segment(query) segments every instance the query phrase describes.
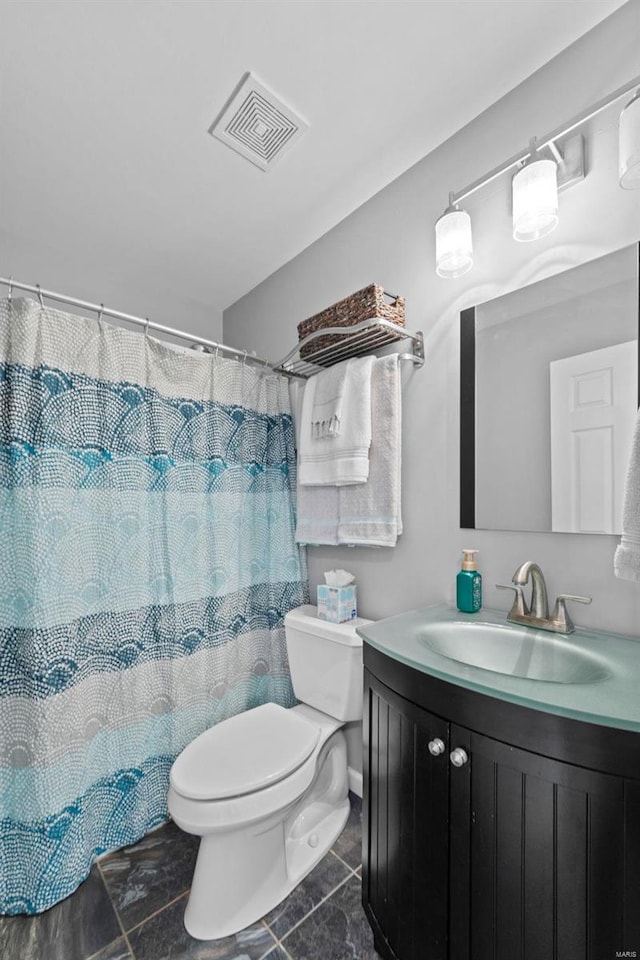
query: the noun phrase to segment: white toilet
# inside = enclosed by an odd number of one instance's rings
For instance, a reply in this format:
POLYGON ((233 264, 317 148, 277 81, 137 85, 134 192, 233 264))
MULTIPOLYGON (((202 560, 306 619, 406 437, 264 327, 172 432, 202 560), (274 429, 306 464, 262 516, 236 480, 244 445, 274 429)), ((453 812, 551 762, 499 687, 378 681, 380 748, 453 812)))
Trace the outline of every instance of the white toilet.
POLYGON ((303 703, 288 710, 270 702, 224 721, 198 736, 177 758, 171 770, 168 803, 171 816, 182 830, 202 837, 183 923, 192 937, 205 940, 226 937, 255 922, 287 896, 328 851, 344 827, 349 814, 346 740, 341 725, 362 718, 362 643, 354 628, 371 622, 360 618, 339 625, 317 619, 315 606, 299 607, 285 615, 286 641, 295 696, 303 703))

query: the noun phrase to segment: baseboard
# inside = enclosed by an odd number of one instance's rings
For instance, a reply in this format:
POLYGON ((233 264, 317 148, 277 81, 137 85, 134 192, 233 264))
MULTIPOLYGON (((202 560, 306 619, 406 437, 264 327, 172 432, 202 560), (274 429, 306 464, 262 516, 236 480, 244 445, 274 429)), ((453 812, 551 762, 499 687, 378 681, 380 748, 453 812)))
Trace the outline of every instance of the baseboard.
POLYGON ((349 790, 354 793, 359 797, 362 798, 362 773, 348 766, 348 772, 349 790))

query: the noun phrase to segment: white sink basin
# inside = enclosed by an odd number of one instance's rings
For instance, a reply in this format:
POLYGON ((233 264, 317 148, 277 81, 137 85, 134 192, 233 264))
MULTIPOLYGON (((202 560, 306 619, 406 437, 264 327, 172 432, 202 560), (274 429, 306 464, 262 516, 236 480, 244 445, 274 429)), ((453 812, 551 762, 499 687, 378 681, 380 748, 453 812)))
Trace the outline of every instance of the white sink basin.
POLYGON ((598 682, 608 676, 608 671, 597 658, 559 636, 524 626, 462 621, 438 622, 425 625, 419 630, 419 640, 440 656, 475 667, 507 675, 541 681, 569 684, 598 682))

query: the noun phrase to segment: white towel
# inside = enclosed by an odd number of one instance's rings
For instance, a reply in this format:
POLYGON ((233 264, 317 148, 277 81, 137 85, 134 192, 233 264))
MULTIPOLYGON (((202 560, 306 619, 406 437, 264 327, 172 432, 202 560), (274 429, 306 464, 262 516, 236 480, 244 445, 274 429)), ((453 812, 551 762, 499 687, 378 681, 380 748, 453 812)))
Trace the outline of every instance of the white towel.
POLYGON ((305 381, 297 378, 290 378, 288 385, 289 398, 295 437, 295 448, 298 453, 300 447, 300 430, 302 407, 305 384, 305 381))
POLYGON ((296 542, 310 544, 376 546, 394 546, 402 528, 400 503, 401 483, 401 380, 396 353, 374 361, 371 380, 373 435, 370 451, 370 468, 368 481, 363 484, 339 486, 298 486, 296 542))
POLYGON ((614 561, 614 569, 616 577, 640 582, 640 413, 639 411, 635 429, 630 459, 625 484, 622 529, 622 537, 615 554, 614 561))
POLYGON ((313 437, 312 414, 318 374, 308 379, 305 386, 301 416, 298 485, 336 485, 364 483, 368 477, 369 467, 368 453, 371 441, 371 373, 373 358, 369 356, 350 361, 345 382, 342 409, 343 422, 340 434, 328 442, 313 437))
POLYGON ((343 420, 343 405, 346 382, 351 359, 337 364, 316 376, 314 398, 311 417, 312 423, 312 436, 316 439, 332 439, 340 434, 343 420))
POLYGON ((295 534, 296 543, 311 545, 338 545, 338 532, 339 488, 335 486, 303 486, 297 485, 297 522, 295 534))
POLYGON ((339 507, 338 542, 357 545, 394 546, 402 530, 401 507, 401 380, 397 354, 390 354, 374 361, 372 376, 372 412, 373 432, 369 458, 369 478, 363 485, 341 487, 338 491, 339 507))

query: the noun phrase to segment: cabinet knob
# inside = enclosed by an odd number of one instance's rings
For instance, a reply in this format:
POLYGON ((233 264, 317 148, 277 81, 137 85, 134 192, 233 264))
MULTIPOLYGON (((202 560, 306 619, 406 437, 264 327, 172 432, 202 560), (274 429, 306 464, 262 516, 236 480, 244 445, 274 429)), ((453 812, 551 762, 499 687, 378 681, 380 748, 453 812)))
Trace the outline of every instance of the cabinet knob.
POLYGON ((461 767, 467 763, 469 759, 467 753, 464 749, 459 747, 454 749, 450 754, 450 760, 452 764, 456 767, 461 767))
POLYGON ((429 741, 428 746, 429 751, 433 756, 437 756, 441 754, 445 751, 445 745, 443 741, 439 738, 435 738, 429 741))

